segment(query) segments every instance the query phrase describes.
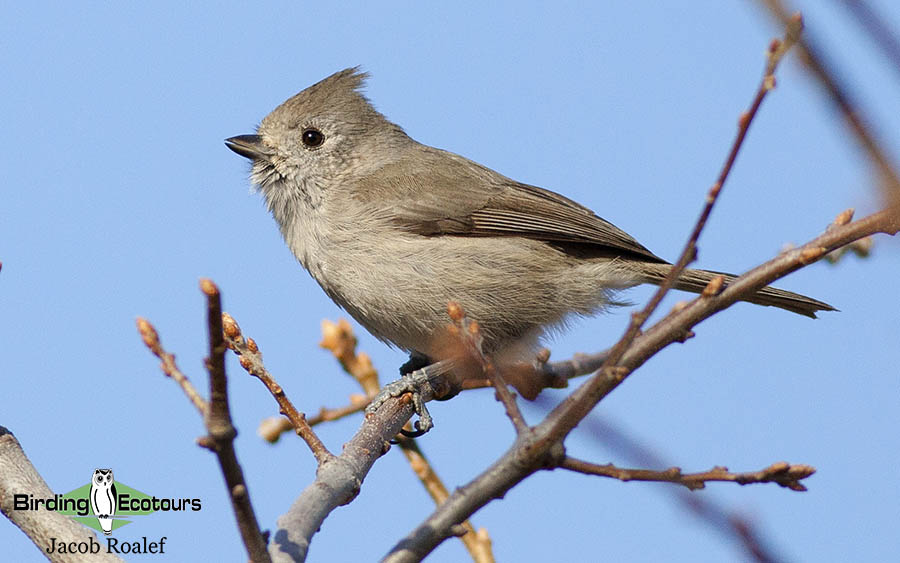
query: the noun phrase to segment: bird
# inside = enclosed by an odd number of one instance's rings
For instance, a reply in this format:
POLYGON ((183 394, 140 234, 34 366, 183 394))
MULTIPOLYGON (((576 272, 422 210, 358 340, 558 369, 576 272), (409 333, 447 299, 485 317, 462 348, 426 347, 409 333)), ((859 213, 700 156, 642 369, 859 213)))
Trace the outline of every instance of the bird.
MULTIPOLYGON (((447 303, 458 303, 469 318, 478 321, 484 353, 500 358, 524 358, 536 351, 543 337, 578 316, 590 316, 627 303, 617 297, 619 291, 642 283, 661 284, 673 267, 627 233, 588 208, 554 191, 519 182, 462 156, 417 142, 375 109, 362 91, 368 75, 356 67, 339 71, 291 97, 263 119, 254 134, 227 138, 226 147, 252 161, 251 180, 263 197, 289 249, 330 298, 377 338, 409 353, 417 366, 439 361, 446 350, 447 303)), ((743 300, 810 316, 835 309, 820 300, 766 286, 743 300)), ((722 275, 727 286, 736 276, 708 270, 686 269, 675 282, 674 288, 700 294, 715 277, 722 275)))

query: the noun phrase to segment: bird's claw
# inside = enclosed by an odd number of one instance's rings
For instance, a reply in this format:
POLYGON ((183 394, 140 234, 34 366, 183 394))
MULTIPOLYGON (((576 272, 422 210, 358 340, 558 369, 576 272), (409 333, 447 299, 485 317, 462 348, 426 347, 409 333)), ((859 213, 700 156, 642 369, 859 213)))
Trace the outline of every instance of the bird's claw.
POLYGON ((434 426, 432 418, 425 405, 424 394, 430 398, 435 394, 431 386, 430 376, 424 368, 401 377, 400 379, 387 384, 366 408, 366 413, 371 414, 375 412, 386 402, 391 398, 395 398, 407 393, 411 393, 414 410, 420 419, 415 423, 415 432, 400 430, 406 437, 417 437, 426 433, 434 426))

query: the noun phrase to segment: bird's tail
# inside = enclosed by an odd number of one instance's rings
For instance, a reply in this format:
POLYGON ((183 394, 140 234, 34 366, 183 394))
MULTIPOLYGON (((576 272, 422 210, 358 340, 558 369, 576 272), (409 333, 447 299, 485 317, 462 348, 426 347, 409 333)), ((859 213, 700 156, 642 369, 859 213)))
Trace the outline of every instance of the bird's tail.
MULTIPOLYGON (((806 296, 769 286, 760 289, 753 295, 743 299, 744 301, 765 306, 773 306, 816 319, 816 311, 836 311, 834 307, 821 301, 806 296)), ((736 276, 726 273, 695 269, 686 269, 673 286, 677 289, 700 294, 715 276, 723 276, 726 286, 735 280, 736 276)), ((673 265, 662 263, 643 263, 640 268, 641 274, 645 276, 645 282, 657 285, 663 282, 673 265)))

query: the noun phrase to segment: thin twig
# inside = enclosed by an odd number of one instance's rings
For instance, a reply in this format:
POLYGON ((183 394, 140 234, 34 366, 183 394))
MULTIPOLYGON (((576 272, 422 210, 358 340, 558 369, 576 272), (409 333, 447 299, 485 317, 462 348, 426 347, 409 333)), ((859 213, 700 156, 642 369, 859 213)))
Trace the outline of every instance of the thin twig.
POLYGON ((340 407, 331 408, 321 407, 318 413, 308 419, 310 426, 314 426, 321 423, 338 420, 352 414, 363 411, 370 401, 367 397, 357 394, 350 394, 350 404, 340 407))
POLYGON ((642 481, 667 482, 682 485, 691 490, 704 489, 706 483, 715 481, 734 482, 743 485, 761 483, 776 483, 783 487, 796 491, 805 491, 808 489, 799 481, 815 474, 815 468, 804 464, 794 465, 784 462, 777 462, 761 470, 753 472, 732 473, 725 467, 717 466, 706 472, 684 474, 679 467, 673 467, 660 471, 655 470, 622 468, 609 464, 595 464, 567 456, 560 467, 581 473, 612 478, 624 481, 642 481))
MULTIPOLYGON (((437 506, 443 503, 449 496, 448 490, 414 439, 399 437, 398 445, 415 473, 437 506)), ((492 563, 494 559, 491 540, 487 530, 483 528, 476 530, 468 519, 460 525, 466 532, 459 537, 475 563, 492 563)))
POLYGON ((319 345, 323 348, 331 351, 346 373, 350 374, 360 385, 368 397, 375 397, 380 392, 380 384, 378 380, 378 374, 373 365, 369 356, 364 353, 356 353, 357 340, 347 319, 340 319, 336 324, 326 319, 321 322, 322 339, 319 345))
POLYGON ((227 345, 240 358, 239 363, 249 374, 257 378, 264 384, 278 404, 281 412, 290 422, 297 435, 301 437, 311 450, 319 465, 334 457, 312 429, 306 418, 304 413, 298 411, 285 393, 283 389, 265 368, 261 353, 255 341, 251 338, 245 338, 237 322, 227 313, 222 313, 222 322, 224 335, 227 345))
MULTIPOLYGON (((864 116, 860 108, 846 86, 838 79, 829 62, 827 62, 821 50, 808 35, 798 39, 798 47, 801 54, 800 58, 826 91, 831 99, 837 106, 854 136, 866 152, 877 169, 885 186, 887 202, 900 202, 900 181, 896 166, 882 148, 884 144, 880 141, 870 125, 872 121, 864 116)), ((783 23, 790 21, 793 16, 780 0, 762 0, 770 12, 783 23)))
POLYGON ((258 562, 269 562, 270 558, 267 549, 267 541, 261 532, 252 505, 241 467, 237 459, 233 443, 237 433, 232 423, 228 400, 224 357, 226 346, 224 341, 220 292, 212 280, 202 279, 199 284, 207 299, 207 317, 209 333, 209 356, 205 362, 210 376, 210 401, 205 421, 209 436, 204 442, 216 455, 222 471, 241 535, 251 561, 258 562))
POLYGON ((840 0, 840 4, 844 5, 861 26, 868 32, 874 42, 881 50, 885 56, 891 63, 894 71, 900 76, 900 41, 894 33, 885 23, 883 16, 875 11, 869 3, 864 0, 840 0))
MULTIPOLYGON (((350 396, 350 404, 335 408, 321 407, 317 414, 305 419, 311 428, 321 423, 338 420, 347 416, 363 411, 370 401, 363 395, 355 394, 350 396)), ((286 432, 295 431, 295 427, 289 419, 283 416, 272 416, 261 421, 256 433, 271 444, 277 442, 282 434, 286 432)))
POLYGON ((546 363, 542 366, 544 371, 548 376, 565 380, 595 372, 601 367, 608 357, 609 351, 607 350, 598 353, 588 354, 574 354, 572 358, 558 362, 546 363))
MULTIPOLYGON (((783 560, 777 553, 760 527, 758 521, 749 519, 741 514, 727 510, 708 495, 696 495, 682 488, 670 488, 662 489, 673 496, 683 508, 707 524, 711 531, 723 534, 727 539, 736 540, 745 551, 747 557, 759 563, 777 563, 783 560)), ((655 452, 607 420, 595 416, 591 415, 579 423, 579 428, 593 440, 641 465, 663 467, 668 464, 655 452)), ((551 406, 549 401, 540 399, 549 410, 551 406)))
POLYGON ((785 252, 738 277, 717 295, 696 298, 683 306, 675 309, 635 340, 635 344, 623 355, 617 372, 600 371, 556 407, 542 424, 548 430, 540 440, 557 441, 563 439, 588 412, 626 377, 660 349, 680 340, 682 335, 704 319, 786 275, 821 259, 828 253, 861 238, 877 233, 894 235, 900 228, 900 216, 895 208, 878 212, 856 222, 850 222, 852 211, 841 212, 825 232, 801 247, 785 252))
POLYGON ((161 344, 158 333, 151 323, 145 319, 139 317, 136 322, 139 333, 143 341, 150 351, 162 362, 160 366, 164 374, 174 380, 181 388, 184 393, 201 415, 205 417, 208 406, 206 401, 201 397, 196 389, 189 380, 177 366, 174 355, 165 351, 161 344))
MULTIPOLYGON (((608 355, 608 350, 593 354, 575 353, 571 359, 549 363, 550 350, 544 348, 538 355, 528 376, 534 385, 536 391, 553 388, 558 389, 567 388, 569 379, 589 374, 594 372, 601 368, 608 355)), ((461 390, 479 389, 493 386, 492 382, 486 378, 466 378, 460 385, 461 390)))
MULTIPOLYGON (((802 20, 798 15, 788 22, 784 40, 773 39, 768 49, 765 69, 759 86, 749 108, 740 118, 738 132, 716 181, 708 194, 702 211, 677 262, 642 311, 634 314, 627 330, 620 340, 610 350, 602 366, 595 377, 604 380, 615 388, 631 371, 621 365, 621 360, 639 334, 645 322, 658 306, 662 299, 694 256, 699 237, 729 175, 745 139, 750 126, 768 92, 775 88, 774 72, 788 50, 797 42, 802 30, 802 20)), ((584 405, 576 409, 570 409, 566 403, 560 405, 557 415, 564 413, 577 419, 563 423, 557 418, 557 432, 551 432, 547 437, 554 436, 560 439, 597 404, 592 400, 590 405, 584 405)), ((721 278, 714 278, 709 284, 717 286, 715 290, 705 291, 694 301, 714 299, 722 282, 721 278)), ((693 334, 687 329, 673 336, 682 341, 693 334)))
POLYGON ((644 308, 639 312, 632 314, 631 321, 622 338, 612 347, 606 360, 603 365, 603 369, 608 369, 616 364, 639 333, 641 329, 684 270, 696 258, 696 245, 717 200, 733 167, 750 127, 765 97, 775 86, 774 72, 782 59, 800 35, 803 27, 802 18, 796 17, 786 22, 786 32, 783 40, 773 39, 768 50, 765 69, 762 79, 748 110, 739 117, 737 134, 717 179, 708 192, 704 206, 699 216, 680 256, 644 308))
POLYGON ((458 303, 448 303, 448 313, 454 324, 450 337, 457 337, 467 350, 469 356, 479 362, 482 372, 492 384, 495 390, 497 399, 503 404, 506 412, 518 434, 526 431, 528 427, 516 401, 516 397, 510 390, 496 364, 483 353, 482 346, 482 337, 478 323, 467 319, 464 311, 458 303))

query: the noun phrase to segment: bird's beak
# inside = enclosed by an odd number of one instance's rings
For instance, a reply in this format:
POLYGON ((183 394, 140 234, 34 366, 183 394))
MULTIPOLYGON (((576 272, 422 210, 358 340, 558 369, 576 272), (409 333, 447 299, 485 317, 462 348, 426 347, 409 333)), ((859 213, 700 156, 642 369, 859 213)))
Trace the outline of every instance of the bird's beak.
POLYGON ((264 159, 272 154, 268 148, 263 145, 261 137, 257 135, 239 135, 225 140, 226 146, 236 153, 251 160, 264 159))

